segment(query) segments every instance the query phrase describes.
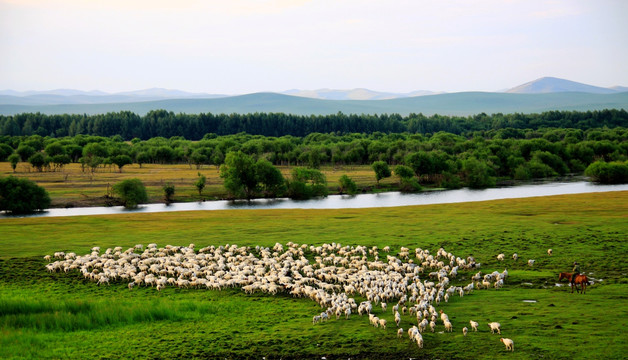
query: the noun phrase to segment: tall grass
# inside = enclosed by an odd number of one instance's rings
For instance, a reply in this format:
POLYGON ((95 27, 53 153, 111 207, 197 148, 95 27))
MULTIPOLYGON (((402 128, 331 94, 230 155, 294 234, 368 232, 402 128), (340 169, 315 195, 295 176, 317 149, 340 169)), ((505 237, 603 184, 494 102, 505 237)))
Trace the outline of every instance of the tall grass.
POLYGON ((181 304, 159 301, 148 303, 127 301, 123 302, 70 300, 64 301, 55 301, 43 299, 20 299, 1 296, 0 301, 0 329, 4 330, 13 329, 31 329, 39 331, 65 331, 90 330, 107 326, 114 326, 144 322, 168 320, 174 321, 183 319, 182 312, 196 311, 198 305, 191 303, 181 304))

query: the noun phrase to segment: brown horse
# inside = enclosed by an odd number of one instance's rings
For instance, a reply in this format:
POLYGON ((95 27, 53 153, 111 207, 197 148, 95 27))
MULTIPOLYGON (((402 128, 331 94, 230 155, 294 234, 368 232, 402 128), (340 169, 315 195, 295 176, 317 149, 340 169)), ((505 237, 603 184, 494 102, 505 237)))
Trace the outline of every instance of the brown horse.
POLYGON ((573 294, 573 292, 575 286, 577 292, 580 293, 586 293, 586 287, 588 284, 588 279, 586 275, 576 275, 575 280, 575 281, 571 282, 573 274, 571 273, 561 272, 559 275, 559 281, 566 279, 570 281, 571 285, 571 291, 573 294), (579 290, 578 285, 580 285, 580 289, 579 290))

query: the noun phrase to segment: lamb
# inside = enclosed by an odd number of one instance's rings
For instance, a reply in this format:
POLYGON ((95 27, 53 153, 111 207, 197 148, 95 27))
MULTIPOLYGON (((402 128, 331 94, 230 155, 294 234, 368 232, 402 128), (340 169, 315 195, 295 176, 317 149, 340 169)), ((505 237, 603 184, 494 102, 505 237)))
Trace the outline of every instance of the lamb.
POLYGON ((433 333, 435 332, 435 328, 436 324, 434 321, 430 321, 429 324, 431 332, 433 333))
POLYGON ((548 256, 552 256, 553 252, 553 251, 551 248, 547 250, 547 252, 548 256))
POLYGON ((415 333, 415 341, 416 341, 419 348, 423 348, 423 339, 421 334, 419 333, 415 333))
POLYGON ((447 319, 448 320, 444 321, 444 324, 446 331, 451 332, 453 331, 453 327, 451 322, 447 319))
POLYGON ((497 255, 497 260, 499 261, 503 261, 505 259, 505 255, 503 253, 499 253, 501 254, 497 255))
POLYGON ((516 261, 517 261, 518 257, 518 254, 516 253, 515 252, 512 256, 513 260, 516 261))
POLYGON ((427 319, 423 319, 418 325, 419 327, 418 329, 420 333, 424 332, 428 324, 428 320, 427 319))
POLYGON ((51 260, 51 256, 50 255, 46 255, 45 257, 44 255, 44 260, 46 261, 50 261, 51 260))
POLYGON ((379 326, 384 329, 386 329, 386 327, 387 321, 384 319, 379 319, 378 322, 379 326))
POLYGON ((403 328, 399 328, 397 332, 397 337, 400 338, 403 336, 403 328))
POLYGON ((397 327, 399 327, 401 321, 401 317, 399 313, 397 312, 396 311, 394 319, 397 327))
POLYGON ((500 338, 500 341, 505 345, 506 349, 514 352, 514 344, 513 340, 506 338, 500 338))
POLYGON ((501 327, 500 323, 496 322, 490 322, 492 323, 488 323, 489 328, 490 326, 491 332, 493 335, 496 330, 499 333, 497 334, 501 334, 500 326, 501 327))
POLYGON ((318 315, 317 315, 313 317, 313 325, 321 321, 321 317, 318 315))
POLYGON ((468 328, 467 327, 463 327, 462 329, 463 335, 464 336, 466 337, 468 332, 468 328))
POLYGON ((470 327, 471 325, 472 330, 477 332, 478 330, 477 326, 478 328, 479 323, 472 320, 468 321, 470 322, 470 327))
POLYGON ((536 260, 530 259, 529 259, 527 263, 529 266, 533 266, 535 261, 536 260))

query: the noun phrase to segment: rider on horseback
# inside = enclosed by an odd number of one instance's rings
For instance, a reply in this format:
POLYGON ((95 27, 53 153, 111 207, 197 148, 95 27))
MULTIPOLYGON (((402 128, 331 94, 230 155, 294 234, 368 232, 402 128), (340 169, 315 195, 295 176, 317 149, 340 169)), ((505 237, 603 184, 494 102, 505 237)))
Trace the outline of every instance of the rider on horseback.
POLYGON ((576 284, 575 283, 576 276, 580 274, 580 267, 578 263, 576 262, 574 262, 574 266, 572 272, 571 284, 572 286, 576 284))

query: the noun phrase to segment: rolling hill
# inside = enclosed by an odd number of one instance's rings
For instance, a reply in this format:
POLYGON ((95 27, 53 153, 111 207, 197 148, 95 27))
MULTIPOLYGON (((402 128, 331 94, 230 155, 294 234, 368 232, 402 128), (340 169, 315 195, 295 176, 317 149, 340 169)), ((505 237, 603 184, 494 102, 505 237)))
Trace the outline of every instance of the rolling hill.
POLYGON ((572 81, 553 77, 545 77, 517 86, 506 91, 507 93, 530 94, 550 93, 569 92, 581 92, 599 94, 610 94, 622 91, 620 87, 616 87, 619 89, 599 87, 572 81))
POLYGON ((414 113, 452 115, 466 116, 481 113, 534 113, 552 110, 575 110, 580 111, 610 109, 628 109, 628 92, 607 94, 597 94, 574 92, 534 94, 472 92, 462 92, 434 95, 391 99, 387 100, 323 100, 272 93, 261 93, 210 99, 174 99, 125 103, 121 102, 93 104, 24 105, 16 104, 0 104, 0 114, 10 115, 28 112, 39 112, 47 114, 97 114, 120 111, 131 111, 143 115, 152 110, 163 109, 177 113, 199 113, 203 112, 224 113, 280 112, 304 115, 320 115, 341 112, 348 114, 370 114, 397 113, 403 115, 414 113))

